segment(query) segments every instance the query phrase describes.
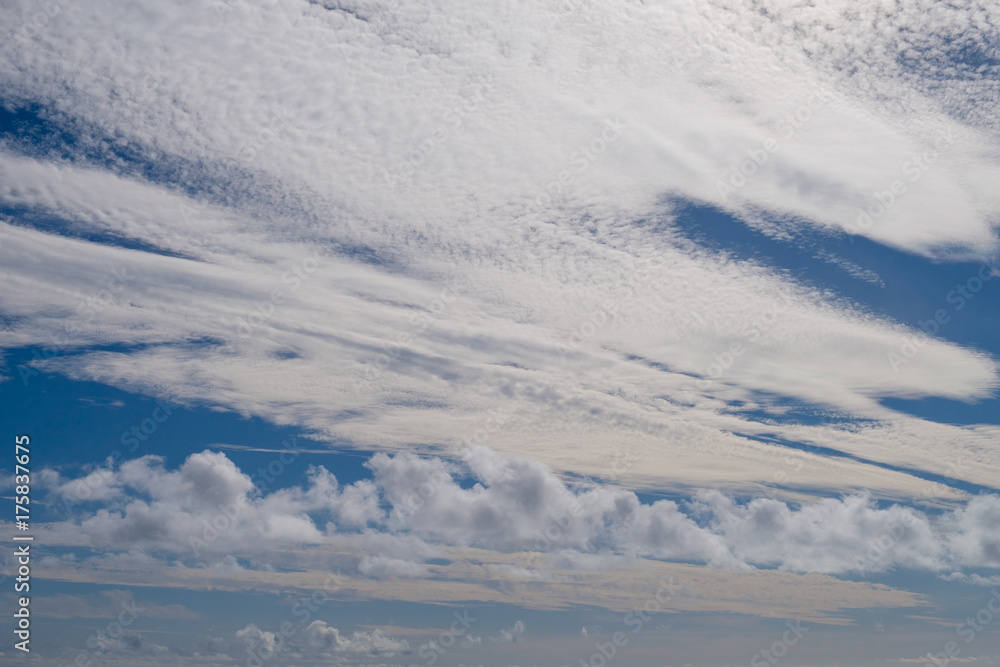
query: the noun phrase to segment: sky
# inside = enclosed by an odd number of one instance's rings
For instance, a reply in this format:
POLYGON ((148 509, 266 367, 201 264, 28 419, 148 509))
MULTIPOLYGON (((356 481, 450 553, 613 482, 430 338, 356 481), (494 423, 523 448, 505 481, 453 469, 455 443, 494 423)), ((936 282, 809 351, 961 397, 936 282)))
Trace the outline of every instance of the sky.
POLYGON ((297 0, 96 3, 0 2, 0 428, 11 449, 1 461, 0 663, 33 665, 633 667, 983 667, 1000 665, 1000 350, 1000 7, 988 2, 609 1, 297 0), (30 535, 30 578, 18 581, 21 540, 30 535), (19 609, 30 609, 30 643, 17 634, 19 609))

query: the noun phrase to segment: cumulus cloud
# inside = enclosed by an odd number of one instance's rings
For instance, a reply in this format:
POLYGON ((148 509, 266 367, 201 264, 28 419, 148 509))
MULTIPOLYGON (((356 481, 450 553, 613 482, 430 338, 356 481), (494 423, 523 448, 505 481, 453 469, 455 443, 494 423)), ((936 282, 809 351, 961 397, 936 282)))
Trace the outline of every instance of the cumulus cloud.
MULTIPOLYGON (((584 572, 636 558, 689 561, 721 568, 843 573, 908 568, 949 572, 1000 565, 996 495, 965 498, 962 485, 926 485, 945 460, 967 463, 948 477, 989 490, 998 480, 997 426, 934 423, 887 408, 885 398, 986 399, 1000 387, 998 360, 971 345, 922 335, 897 312, 855 303, 782 267, 737 258, 691 238, 685 204, 699 201, 733 225, 746 224, 791 249, 832 264, 871 290, 893 285, 892 265, 822 248, 852 234, 926 260, 975 259, 981 285, 996 276, 1000 78, 995 57, 1000 11, 994 5, 912 0, 888 10, 876 3, 668 2, 503 4, 413 0, 176 4, 145 0, 95 11, 85 3, 6 2, 0 40, 0 136, 1 347, 35 349, 35 358, 0 374, 27 383, 45 372, 300 426, 330 441, 381 452, 369 462, 374 478, 343 486, 321 466, 304 481, 261 493, 225 455, 196 452, 174 470, 153 456, 38 477, 68 519, 41 527, 50 543, 110 551, 92 559, 112 569, 203 559, 200 575, 243 575, 245 569, 349 559, 349 568, 373 579, 425 576, 439 546, 545 552, 544 563, 584 572), (437 457, 454 438, 488 444, 460 464, 437 457), (788 404, 813 406, 845 420, 809 424, 785 416, 788 404), (607 480, 674 495, 654 503, 612 484, 567 484, 566 479, 607 480), (937 515, 898 504, 918 497, 950 504, 937 515), (896 368, 885 359, 916 339, 920 352, 896 368), (777 499, 736 500, 780 480, 777 499), (734 364, 721 362, 736 343, 748 348, 734 364), (780 441, 816 447, 790 454, 780 441)), ((336 653, 395 640, 314 626, 315 649, 336 653)), ((281 652, 277 636, 249 625, 236 640, 281 652)))
POLYGON ((256 625, 251 623, 236 632, 235 637, 235 642, 238 647, 250 650, 255 653, 270 656, 274 654, 278 647, 279 638, 283 642, 283 637, 272 632, 262 630, 256 625))
POLYGON ((380 629, 369 631, 357 631, 348 636, 342 635, 337 628, 329 626, 323 620, 314 620, 298 633, 285 635, 260 629, 256 624, 250 624, 236 632, 234 644, 238 652, 249 652, 265 660, 277 654, 295 653, 308 655, 315 658, 331 657, 337 654, 353 654, 369 656, 389 656, 410 650, 408 641, 388 636, 380 629))
POLYGON ((502 459, 484 447, 470 449, 469 470, 480 482, 465 490, 452 477, 451 466, 442 460, 421 458, 405 453, 393 457, 377 453, 369 463, 392 508, 389 523, 447 543, 507 550, 531 548, 542 550, 572 548, 589 551, 625 545, 639 554, 681 559, 704 560, 726 559, 725 549, 712 535, 688 519, 671 500, 643 506, 633 493, 609 486, 575 493, 543 464, 527 458, 502 459))
POLYGON ((137 656, 146 656, 156 658, 165 658, 172 655, 172 651, 167 647, 150 642, 142 633, 126 629, 117 637, 112 639, 104 633, 93 634, 93 647, 98 654, 120 657, 133 658, 137 656))
POLYGON ((490 641, 497 643, 516 643, 521 642, 525 631, 525 626, 523 622, 518 620, 509 628, 501 630, 498 635, 490 637, 490 641))
POLYGON ((226 575, 238 574, 246 571, 246 568, 239 564, 238 559, 231 554, 229 554, 205 567, 211 571, 226 575))
POLYGON ((972 499, 966 506, 955 511, 953 517, 956 529, 949 535, 948 545, 960 563, 971 566, 985 566, 1000 567, 1000 497, 993 495, 983 495, 972 499))
POLYGON ((349 636, 342 636, 337 628, 330 627, 323 620, 316 620, 309 624, 305 631, 305 638, 309 648, 321 654, 344 652, 354 653, 391 655, 409 650, 409 645, 407 641, 387 636, 380 628, 369 632, 356 631, 349 636))
POLYGON ((166 470, 158 457, 147 457, 127 462, 109 473, 108 484, 123 490, 117 508, 85 512, 68 525, 54 524, 52 533, 85 537, 90 543, 130 548, 134 554, 160 550, 184 558, 213 556, 212 568, 224 573, 244 570, 233 554, 252 557, 278 535, 288 547, 335 544, 359 554, 357 570, 369 578, 418 577, 428 573, 423 561, 436 555, 435 545, 546 553, 549 568, 586 570, 615 568, 623 558, 644 558, 701 563, 735 569, 770 568, 811 573, 870 573, 902 568, 942 572, 965 568, 996 567, 998 498, 992 494, 973 497, 967 503, 935 516, 898 504, 879 505, 863 494, 797 505, 766 497, 740 502, 717 491, 700 491, 687 502, 660 500, 645 504, 633 492, 609 485, 570 486, 545 465, 525 457, 504 458, 479 446, 469 449, 464 464, 409 454, 375 454, 367 464, 374 476, 343 488, 324 468, 311 468, 305 486, 291 486, 254 497, 249 480, 225 455, 206 451, 192 455, 175 471, 166 470), (316 525, 326 516, 337 516, 344 504, 363 508, 366 527, 319 530, 316 525), (212 492, 193 493, 191 479, 214 485, 212 492), (461 483, 469 475, 475 483, 461 483))
POLYGON ((730 547, 740 561, 766 567, 775 566, 792 571, 835 573, 850 571, 880 571, 893 567, 937 570, 944 565, 947 552, 946 544, 936 535, 929 519, 919 512, 897 505, 879 510, 866 496, 849 496, 839 499, 825 499, 796 510, 784 503, 771 499, 756 499, 742 506, 714 490, 698 494, 695 506, 696 511, 704 511, 710 518, 710 526, 730 547))
MULTIPOLYGON (((162 457, 147 455, 101 471, 100 489, 114 489, 114 494, 106 493, 104 506, 84 516, 78 527, 96 545, 123 547, 149 551, 161 550, 196 557, 226 554, 215 566, 232 570, 241 567, 228 552, 234 548, 245 554, 266 552, 276 540, 296 544, 317 544, 323 541, 323 533, 316 521, 330 520, 329 529, 336 525, 358 528, 376 520, 383 514, 372 481, 362 481, 342 488, 331 473, 321 466, 309 467, 305 486, 292 486, 265 494, 258 493, 248 475, 237 468, 225 454, 206 450, 189 456, 176 471, 164 469, 162 457)), ((78 500, 80 484, 87 484, 91 475, 57 485, 51 491, 57 500, 70 493, 78 500)))

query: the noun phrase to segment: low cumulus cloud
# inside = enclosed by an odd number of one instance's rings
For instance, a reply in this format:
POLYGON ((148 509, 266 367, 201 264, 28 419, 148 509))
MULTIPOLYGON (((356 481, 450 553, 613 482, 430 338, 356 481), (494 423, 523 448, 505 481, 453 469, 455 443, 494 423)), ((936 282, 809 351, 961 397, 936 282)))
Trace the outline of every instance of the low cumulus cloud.
MULTIPOLYGON (((112 470, 105 469, 100 472, 100 496, 105 506, 82 518, 78 527, 94 545, 191 553, 197 555, 236 551, 255 553, 279 541, 291 544, 318 544, 324 540, 324 532, 309 515, 321 515, 336 526, 357 528, 378 520, 382 513, 375 487, 369 480, 341 488, 334 476, 321 466, 309 467, 305 487, 293 486, 266 494, 259 493, 248 475, 241 471, 225 454, 206 450, 189 456, 177 471, 165 470, 162 457, 151 455, 128 461, 112 470)), ((51 491, 56 501, 80 501, 82 489, 97 472, 76 480, 53 479, 51 472, 48 479, 55 481, 51 491)))
MULTIPOLYGON (((183 558, 205 558, 222 571, 241 570, 237 556, 251 556, 277 542, 292 548, 339 541, 360 555, 356 565, 361 574, 375 578, 416 577, 426 574, 425 562, 442 546, 472 547, 507 552, 526 551, 547 552, 553 564, 613 566, 615 558, 636 557, 700 563, 731 569, 771 568, 796 572, 825 574, 882 572, 896 567, 939 572, 1000 566, 1000 496, 980 494, 954 510, 934 516, 897 504, 881 507, 866 495, 851 495, 798 506, 765 497, 742 503, 715 490, 698 492, 687 502, 664 500, 644 504, 632 491, 609 485, 569 486, 543 463, 524 457, 501 458, 486 447, 473 447, 461 464, 440 458, 377 453, 366 463, 374 477, 343 486, 323 466, 309 467, 305 484, 259 494, 246 474, 222 453, 205 451, 191 455, 176 471, 166 469, 161 458, 147 455, 105 472, 102 489, 113 489, 108 506, 90 511, 80 505, 75 520, 52 525, 55 534, 136 554, 166 552, 183 558), (473 485, 459 483, 471 476, 473 485)), ((56 498, 76 483, 70 479, 50 487, 56 498)))
POLYGON ((118 637, 113 639, 101 633, 93 635, 92 639, 93 649, 96 655, 107 655, 125 658, 134 658, 138 656, 144 656, 162 659, 172 655, 170 648, 150 642, 142 633, 126 630, 118 637))
POLYGON ((387 636, 381 629, 376 629, 370 632, 357 631, 348 636, 343 636, 337 628, 331 627, 321 620, 315 620, 305 629, 305 639, 309 649, 321 655, 344 652, 351 653, 390 655, 410 650, 408 641, 387 636))
POLYGON ((369 656, 388 656, 409 651, 409 643, 404 639, 398 639, 385 634, 380 628, 370 631, 356 631, 349 635, 342 635, 340 631, 321 620, 314 620, 299 633, 285 633, 263 630, 255 624, 250 624, 236 632, 231 648, 235 656, 249 654, 265 660, 277 654, 295 653, 313 658, 329 658, 341 654, 351 654, 369 656))
POLYGON ((489 638, 493 643, 516 643, 521 642, 525 631, 525 626, 522 621, 518 620, 511 627, 500 631, 498 635, 489 638))

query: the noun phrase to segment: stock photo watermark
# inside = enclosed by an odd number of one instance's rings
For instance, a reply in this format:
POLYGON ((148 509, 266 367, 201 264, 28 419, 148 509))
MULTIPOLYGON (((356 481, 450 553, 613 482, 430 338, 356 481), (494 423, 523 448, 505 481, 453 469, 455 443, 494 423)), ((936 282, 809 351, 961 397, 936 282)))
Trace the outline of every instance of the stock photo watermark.
POLYGON ((779 151, 783 141, 790 141, 813 116, 813 114, 823 108, 832 98, 832 94, 822 87, 811 92, 799 106, 778 120, 777 129, 782 133, 780 139, 769 137, 765 139, 756 147, 746 149, 747 158, 731 167, 728 174, 716 182, 717 189, 724 200, 745 186, 754 175, 769 162, 771 156, 779 151))
POLYGON ((441 117, 441 121, 428 136, 404 155, 403 159, 397 161, 392 170, 382 169, 382 176, 385 183, 392 191, 409 184, 416 173, 438 149, 446 144, 456 130, 461 128, 471 115, 477 112, 494 89, 491 77, 484 82, 475 84, 473 95, 446 110, 441 117))
MULTIPOLYGON (((986 604, 955 627, 956 634, 964 639, 964 644, 971 644, 1000 614, 1000 592, 994 587, 986 604)), ((933 654, 928 653, 923 667, 946 667, 951 661, 958 661, 961 654, 961 647, 956 641, 950 640, 942 648, 943 650, 933 654)))
MULTIPOLYGON (((282 622, 276 633, 262 633, 253 624, 236 633, 238 638, 247 638, 246 650, 247 656, 245 663, 247 667, 259 667, 271 659, 287 646, 290 640, 301 631, 310 627, 310 619, 331 599, 331 595, 342 588, 346 580, 339 572, 335 574, 327 572, 322 588, 313 591, 309 596, 303 597, 292 606, 291 615, 300 620, 293 624, 290 620, 282 622), (251 628, 260 636, 266 635, 270 641, 250 640, 252 633, 251 628)), ((322 621, 313 621, 314 624, 322 621)))
POLYGON ((35 10, 31 12, 24 24, 15 34, 15 39, 24 42, 30 41, 36 39, 46 28, 51 21, 60 14, 69 3, 65 0, 55 0, 55 1, 36 6, 35 10))
POLYGON ((470 285, 455 277, 450 280, 435 299, 430 302, 425 308, 407 316, 408 328, 396 331, 391 342, 380 344, 381 352, 369 360, 359 364, 361 368, 352 374, 352 388, 356 393, 370 386, 385 374, 410 346, 414 338, 424 333, 431 325, 437 316, 443 315, 447 308, 457 300, 470 285))
POLYGON ((232 351, 237 341, 247 341, 256 330, 270 321, 287 298, 296 291, 322 266, 321 261, 327 257, 326 249, 322 249, 295 263, 281 275, 280 282, 286 288, 276 287, 270 291, 267 298, 256 302, 246 314, 237 318, 234 324, 229 324, 233 333, 225 337, 223 348, 232 351))
MULTIPOLYGON (((857 208, 858 216, 855 223, 847 226, 850 231, 858 233, 868 230, 908 191, 906 184, 901 179, 893 179, 885 190, 874 191, 873 196, 874 201, 864 208, 857 208)), ((932 146, 912 155, 912 157, 903 162, 900 168, 902 174, 908 178, 911 184, 915 184, 923 175, 956 140, 952 130, 938 129, 932 146)))
POLYGON ((110 271, 110 276, 102 289, 96 294, 82 299, 75 308, 75 316, 66 320, 63 326, 64 335, 53 333, 50 337, 50 345, 32 349, 32 362, 18 364, 17 369, 24 386, 28 386, 30 378, 42 374, 35 366, 65 353, 65 348, 80 343, 80 339, 75 336, 81 332, 85 325, 92 325, 99 316, 107 309, 114 306, 122 306, 121 295, 135 276, 125 267, 118 267, 110 271))
MULTIPOLYGON (((104 651, 116 641, 123 637, 128 629, 140 616, 147 608, 137 606, 134 597, 129 600, 120 602, 121 609, 116 618, 108 622, 104 628, 93 633, 87 638, 85 645, 91 651, 81 651, 75 657, 72 664, 76 667, 89 667, 98 656, 96 654, 104 651)), ((103 659, 100 664, 104 664, 103 659)))
POLYGON ((600 306, 589 313, 586 317, 572 332, 566 341, 557 344, 556 349, 562 362, 566 362, 569 354, 580 350, 587 341, 593 337, 610 322, 614 321, 624 314, 623 308, 631 304, 640 292, 639 288, 652 282, 650 277, 655 270, 663 266, 663 261, 657 258, 649 257, 638 261, 636 270, 630 273, 624 289, 603 301, 600 306))
MULTIPOLYGON (((482 419, 470 437, 454 440, 449 443, 451 450, 464 461, 468 461, 474 454, 474 447, 487 445, 493 435, 499 432, 510 417, 500 408, 492 408, 486 412, 486 416, 482 419)), ((453 482, 452 476, 443 471, 436 471, 430 480, 418 485, 416 492, 408 495, 398 506, 403 515, 411 515, 421 509, 438 491, 442 486, 453 482)))
MULTIPOLYGON (((285 107, 276 106, 269 109, 267 113, 266 126, 261 128, 248 138, 244 138, 236 148, 235 155, 225 159, 227 166, 235 168, 243 168, 257 160, 260 155, 289 125, 289 111, 285 107)), ((206 200, 187 200, 179 204, 178 209, 182 217, 186 223, 197 222, 199 215, 209 208, 210 202, 206 200)), ((148 78, 146 82, 156 82, 148 78)))
POLYGON ((637 607, 625 614, 622 622, 625 627, 630 629, 631 635, 622 629, 613 633, 608 642, 594 642, 595 650, 587 659, 583 658, 578 659, 580 667, 605 667, 613 661, 622 649, 626 648, 634 636, 641 632, 652 619, 654 615, 660 612, 683 590, 676 579, 672 576, 666 579, 660 578, 656 592, 647 599, 641 607, 637 607))
POLYGON ((924 345, 941 331, 942 327, 950 323, 954 314, 960 312, 996 275, 995 262, 982 264, 974 275, 959 283, 945 295, 945 301, 951 308, 938 308, 928 319, 918 320, 917 324, 926 336, 909 336, 903 337, 897 351, 886 352, 887 360, 894 373, 898 374, 901 367, 910 362, 924 345))
POLYGON ((787 629, 783 633, 780 639, 776 640, 769 648, 762 650, 753 656, 750 661, 751 667, 770 667, 777 664, 788 652, 789 648, 796 645, 809 629, 802 626, 801 622, 788 620, 786 624, 787 629))
MULTIPOLYGON (((694 382, 696 388, 701 391, 707 390, 713 381, 718 381, 733 369, 740 358, 770 330, 789 309, 793 302, 791 288, 782 285, 779 299, 768 307, 742 320, 733 328, 743 340, 734 341, 712 355, 712 361, 699 373, 700 377, 694 382)), ((685 391, 686 400, 693 403, 694 395, 690 388, 685 391)))
POLYGON ((453 613, 454 619, 447 630, 442 631, 437 637, 421 646, 416 653, 424 661, 419 664, 411 663, 409 667, 420 667, 420 665, 433 665, 461 638, 469 639, 469 630, 479 619, 470 615, 468 609, 463 609, 461 614, 457 611, 453 613))
POLYGON ((608 150, 609 146, 618 140, 628 127, 622 120, 619 115, 612 119, 607 117, 603 122, 603 126, 600 132, 588 142, 581 145, 568 157, 568 161, 575 171, 568 168, 562 169, 555 178, 544 186, 544 191, 530 200, 529 211, 537 210, 553 203, 556 196, 560 195, 573 184, 577 176, 586 172, 595 161, 608 150))

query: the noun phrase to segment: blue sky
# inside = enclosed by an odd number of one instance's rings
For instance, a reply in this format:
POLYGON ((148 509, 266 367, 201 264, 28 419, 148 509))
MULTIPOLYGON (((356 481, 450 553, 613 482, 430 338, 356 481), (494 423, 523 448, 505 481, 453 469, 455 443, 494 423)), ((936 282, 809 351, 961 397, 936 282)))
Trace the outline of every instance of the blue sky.
MULTIPOLYGON (((12 664, 228 665, 807 666, 991 666, 1000 662, 1000 287, 997 24, 995 7, 914 1, 883 8, 849 3, 599 2, 487 5, 436 0, 281 0, 271 3, 8 4, 0 12, 0 398, 3 433, 31 436, 32 653, 15 649, 11 620, 0 620, 0 655, 12 664)), ((0 606, 15 609, 13 540, 0 541, 0 606)), ((14 499, 13 459, 0 462, 6 500, 14 499)))

